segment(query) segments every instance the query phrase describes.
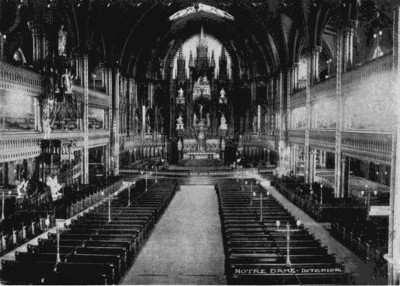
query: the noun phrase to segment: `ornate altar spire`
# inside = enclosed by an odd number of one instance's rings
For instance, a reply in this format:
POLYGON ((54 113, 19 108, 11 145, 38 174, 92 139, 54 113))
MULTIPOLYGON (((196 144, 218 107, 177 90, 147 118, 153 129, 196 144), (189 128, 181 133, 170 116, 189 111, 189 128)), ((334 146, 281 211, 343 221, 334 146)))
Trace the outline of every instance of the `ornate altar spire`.
POLYGON ((185 58, 183 54, 183 51, 182 46, 181 46, 178 53, 177 66, 177 76, 178 80, 183 81, 186 79, 186 63, 185 58))
POLYGON ((221 52, 219 60, 219 78, 222 79, 227 79, 228 75, 227 74, 227 61, 224 47, 222 45, 221 50, 221 52))
POLYGON ((192 51, 190 51, 189 62, 189 67, 194 67, 194 60, 192 51))
POLYGON ((182 46, 181 46, 178 53, 178 59, 182 59, 180 60, 184 59, 183 50, 182 46))
POLYGON ((211 67, 215 67, 215 60, 214 49, 212 52, 210 65, 211 67))
POLYGON ((208 54, 208 48, 204 34, 204 30, 202 25, 201 27, 200 36, 199 42, 197 48, 196 68, 198 69, 200 75, 205 75, 206 72, 208 68, 209 63, 208 54))
POLYGON ((203 26, 201 26, 200 37, 200 44, 205 44, 205 41, 204 30, 203 26))

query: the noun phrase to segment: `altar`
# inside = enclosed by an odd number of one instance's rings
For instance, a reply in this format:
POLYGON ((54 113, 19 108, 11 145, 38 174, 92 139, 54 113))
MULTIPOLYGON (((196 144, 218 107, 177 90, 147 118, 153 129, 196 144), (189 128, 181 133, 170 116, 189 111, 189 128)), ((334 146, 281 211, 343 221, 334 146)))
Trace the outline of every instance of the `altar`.
POLYGON ((201 136, 196 139, 183 139, 183 159, 194 159, 198 160, 211 159, 220 159, 220 148, 218 139, 205 139, 201 136))
POLYGON ((213 152, 201 151, 197 151, 199 152, 188 152, 183 154, 183 159, 185 160, 189 159, 198 160, 207 160, 214 159, 219 160, 220 158, 220 154, 213 152))

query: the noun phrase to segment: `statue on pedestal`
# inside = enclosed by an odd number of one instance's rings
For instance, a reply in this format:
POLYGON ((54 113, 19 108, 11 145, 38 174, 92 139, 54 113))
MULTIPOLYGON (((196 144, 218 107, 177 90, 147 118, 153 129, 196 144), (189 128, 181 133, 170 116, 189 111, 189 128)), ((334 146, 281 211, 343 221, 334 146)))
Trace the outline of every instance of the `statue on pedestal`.
POLYGON ((185 103, 184 92, 182 88, 182 86, 178 91, 178 97, 176 99, 176 103, 179 104, 183 104, 185 103))
POLYGON ((200 120, 203 118, 202 113, 204 106, 205 105, 200 104, 199 106, 200 120))
POLYGON ((178 92, 178 97, 179 99, 183 98, 183 96, 184 92, 182 88, 180 88, 178 92))
POLYGON ((178 119, 177 117, 177 122, 176 126, 177 130, 183 130, 184 128, 183 121, 183 119, 180 113, 178 119))
POLYGON ((221 123, 219 129, 224 130, 228 129, 227 128, 226 119, 223 113, 222 114, 221 119, 221 123))
POLYGON ((61 25, 61 27, 58 33, 58 55, 61 56, 65 56, 66 54, 66 49, 67 33, 68 32, 64 31, 64 25, 61 25))
POLYGON ((254 115, 252 124, 253 126, 253 132, 257 132, 257 116, 255 116, 254 115))
POLYGON ((220 104, 226 104, 227 102, 227 100, 225 96, 226 93, 223 87, 220 92, 220 96, 219 101, 220 104))

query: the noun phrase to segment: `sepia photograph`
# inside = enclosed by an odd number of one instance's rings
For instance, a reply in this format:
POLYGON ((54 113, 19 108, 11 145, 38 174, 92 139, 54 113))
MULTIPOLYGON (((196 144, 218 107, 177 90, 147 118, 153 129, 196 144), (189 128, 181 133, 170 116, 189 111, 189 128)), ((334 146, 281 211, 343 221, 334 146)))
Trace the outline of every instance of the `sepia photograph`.
POLYGON ((0 285, 400 285, 400 114, 400 0, 0 0, 0 285))

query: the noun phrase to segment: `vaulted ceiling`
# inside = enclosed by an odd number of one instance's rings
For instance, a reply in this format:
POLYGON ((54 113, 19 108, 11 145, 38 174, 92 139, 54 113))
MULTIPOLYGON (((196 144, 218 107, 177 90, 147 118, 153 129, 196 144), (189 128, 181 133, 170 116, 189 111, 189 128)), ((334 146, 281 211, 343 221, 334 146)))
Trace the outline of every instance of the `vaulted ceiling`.
POLYGON ((35 22, 42 24, 50 39, 49 46, 56 45, 59 27, 64 25, 69 35, 68 47, 71 53, 89 53, 91 59, 98 62, 120 67, 123 74, 146 78, 154 78, 160 69, 167 70, 180 44, 200 31, 200 26, 204 26, 205 31, 215 37, 225 46, 232 58, 233 71, 247 70, 250 77, 265 77, 287 67, 298 61, 300 54, 322 44, 322 36, 327 27, 333 31, 345 22, 353 21, 358 18, 356 6, 360 4, 358 0, 205 0, 200 3, 217 8, 233 16, 231 19, 201 10, 173 20, 168 18, 178 11, 191 7, 195 7, 201 2, 186 0, 4 0, 0 0, 0 32, 7 35, 9 50, 22 45, 31 32, 24 23, 35 22))

